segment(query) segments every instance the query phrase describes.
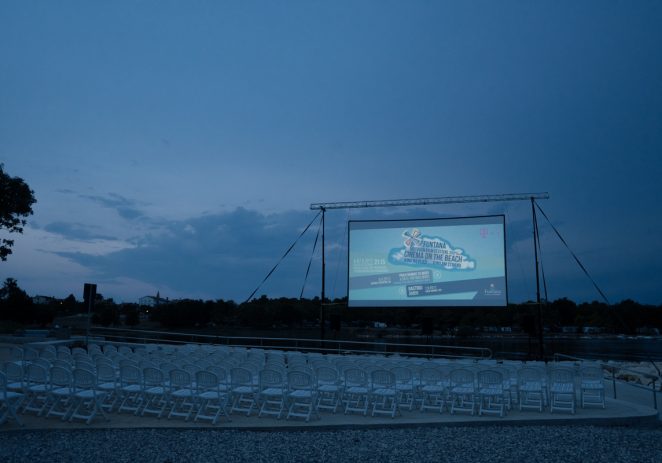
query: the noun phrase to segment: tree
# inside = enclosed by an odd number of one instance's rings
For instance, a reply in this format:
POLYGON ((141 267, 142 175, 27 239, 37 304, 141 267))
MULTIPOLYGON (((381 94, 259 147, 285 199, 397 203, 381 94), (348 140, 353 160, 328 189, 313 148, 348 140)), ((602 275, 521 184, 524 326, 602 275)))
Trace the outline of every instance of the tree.
POLYGON ((12 278, 7 278, 0 290, 0 319, 10 320, 22 323, 28 323, 33 322, 32 301, 25 291, 20 288, 16 280, 12 278))
MULTIPOLYGON (((22 233, 26 222, 25 218, 33 213, 32 206, 36 201, 34 193, 22 179, 17 177, 12 177, 4 172, 4 165, 0 163, 0 229, 5 229, 10 233, 22 233)), ((3 238, 0 241, 0 260, 6 261, 8 255, 12 253, 11 247, 13 246, 14 240, 3 238)))
POLYGON ((124 313, 125 317, 125 326, 135 326, 139 324, 140 320, 139 312, 138 308, 136 304, 125 304, 123 308, 124 313))

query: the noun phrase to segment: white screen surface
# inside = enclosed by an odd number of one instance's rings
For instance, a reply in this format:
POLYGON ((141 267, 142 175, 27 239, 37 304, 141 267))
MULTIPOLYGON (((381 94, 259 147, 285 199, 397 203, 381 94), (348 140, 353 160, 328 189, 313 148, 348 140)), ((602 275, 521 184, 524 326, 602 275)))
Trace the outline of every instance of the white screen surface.
POLYGON ((394 221, 349 221, 348 307, 438 307, 461 306, 507 306, 507 296, 505 256, 505 220, 503 215, 496 216, 394 221))

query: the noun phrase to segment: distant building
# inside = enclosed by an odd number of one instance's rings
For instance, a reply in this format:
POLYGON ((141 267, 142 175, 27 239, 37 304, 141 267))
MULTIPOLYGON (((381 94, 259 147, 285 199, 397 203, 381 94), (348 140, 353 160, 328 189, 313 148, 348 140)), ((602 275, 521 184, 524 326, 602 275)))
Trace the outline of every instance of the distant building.
POLYGON ((599 334, 603 332, 603 328, 599 327, 591 326, 586 326, 582 328, 582 333, 585 334, 599 334))
POLYGON ((33 304, 42 305, 47 305, 49 304, 57 301, 57 299, 53 297, 38 295, 34 295, 32 299, 33 304))
POLYGON ((139 298, 138 303, 140 306, 155 307, 159 305, 170 303, 169 302, 168 298, 161 298, 158 291, 156 296, 146 296, 139 298))

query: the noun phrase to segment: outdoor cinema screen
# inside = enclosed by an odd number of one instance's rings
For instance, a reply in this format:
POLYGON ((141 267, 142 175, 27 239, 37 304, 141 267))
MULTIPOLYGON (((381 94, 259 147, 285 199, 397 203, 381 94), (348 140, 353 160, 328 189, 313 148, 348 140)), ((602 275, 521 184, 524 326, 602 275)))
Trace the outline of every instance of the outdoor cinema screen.
POLYGON ((349 221, 349 234, 348 307, 432 307, 465 306, 507 306, 507 296, 505 256, 505 220, 503 215, 491 216, 439 219, 371 221, 349 221))

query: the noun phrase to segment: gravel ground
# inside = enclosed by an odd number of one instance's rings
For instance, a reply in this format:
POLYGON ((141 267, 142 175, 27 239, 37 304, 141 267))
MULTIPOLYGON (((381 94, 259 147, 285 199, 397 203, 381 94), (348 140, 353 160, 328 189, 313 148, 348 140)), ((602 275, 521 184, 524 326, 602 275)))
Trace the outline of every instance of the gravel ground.
POLYGON ((236 462, 398 462, 402 461, 431 462, 521 462, 525 461, 570 463, 577 462, 662 462, 662 427, 529 426, 482 426, 478 427, 453 427, 326 431, 257 432, 241 431, 156 429, 114 430, 12 431, 0 433, 0 462, 104 462, 236 462))

